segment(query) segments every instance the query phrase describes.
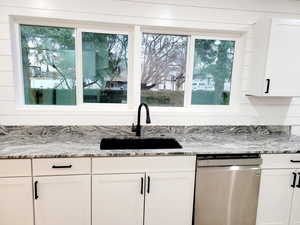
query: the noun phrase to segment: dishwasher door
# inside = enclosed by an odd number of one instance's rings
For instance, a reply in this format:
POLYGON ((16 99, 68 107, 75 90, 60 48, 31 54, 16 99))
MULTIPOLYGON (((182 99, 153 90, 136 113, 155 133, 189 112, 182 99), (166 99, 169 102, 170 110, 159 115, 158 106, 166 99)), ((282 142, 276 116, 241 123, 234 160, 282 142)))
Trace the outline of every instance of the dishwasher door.
POLYGON ((260 177, 260 170, 259 166, 228 166, 220 167, 222 166, 215 167, 198 167, 197 170, 196 183, 195 204, 194 225, 255 225, 256 221, 256 217, 260 177))

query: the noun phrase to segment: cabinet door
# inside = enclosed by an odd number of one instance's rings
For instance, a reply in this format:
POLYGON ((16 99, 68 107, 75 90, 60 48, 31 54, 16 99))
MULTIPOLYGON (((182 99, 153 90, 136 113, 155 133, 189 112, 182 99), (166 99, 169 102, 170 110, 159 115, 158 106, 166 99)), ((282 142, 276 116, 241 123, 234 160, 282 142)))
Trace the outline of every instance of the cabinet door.
POLYGON ((298 178, 296 184, 297 182, 297 185, 294 190, 294 194, 292 204, 291 216, 290 225, 300 225, 300 170, 297 171, 297 176, 298 178))
POLYGON ((32 177, 27 177, 21 178, 0 178, 0 225, 33 225, 33 209, 32 188, 32 177))
POLYGON ((97 225, 122 225, 126 224, 131 225, 143 225, 144 192, 144 174, 114 174, 112 175, 93 175, 92 182, 92 224, 97 225))
POLYGON ((194 190, 194 184, 195 172, 167 172, 165 173, 150 173, 146 174, 146 189, 145 212, 145 225, 160 225, 164 224, 177 225, 191 225, 192 223, 193 202, 194 190))
POLYGON ((262 170, 260 191, 259 196, 258 210, 257 221, 256 225, 289 225, 289 221, 291 209, 291 203, 293 198, 293 194, 294 188, 291 186, 293 182, 293 170, 287 169, 272 169, 268 170, 262 170))
POLYGON ((91 196, 90 192, 91 188, 91 176, 87 175, 75 176, 63 176, 41 177, 34 177, 35 186, 35 224, 38 225, 85 225, 90 224, 90 218, 91 214, 90 209, 90 200, 91 196))
POLYGON ((300 96, 300 87, 299 89, 300 78, 299 74, 300 74, 299 60, 300 45, 295 43, 299 43, 300 35, 300 20, 277 19, 273 19, 272 21, 270 37, 269 49, 267 57, 266 72, 266 78, 270 78, 270 90, 269 95, 274 96, 300 96))

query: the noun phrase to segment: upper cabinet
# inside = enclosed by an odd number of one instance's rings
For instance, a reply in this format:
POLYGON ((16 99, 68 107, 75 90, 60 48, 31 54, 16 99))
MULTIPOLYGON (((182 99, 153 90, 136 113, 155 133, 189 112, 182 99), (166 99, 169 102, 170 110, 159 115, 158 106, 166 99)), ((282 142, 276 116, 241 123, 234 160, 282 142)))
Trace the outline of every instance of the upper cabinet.
POLYGON ((252 68, 250 76, 250 86, 247 94, 257 96, 289 97, 300 96, 300 76, 299 57, 298 53, 300 52, 300 20, 286 19, 276 19, 264 19, 257 22, 254 26, 254 38, 253 47, 254 51, 251 66, 252 68))

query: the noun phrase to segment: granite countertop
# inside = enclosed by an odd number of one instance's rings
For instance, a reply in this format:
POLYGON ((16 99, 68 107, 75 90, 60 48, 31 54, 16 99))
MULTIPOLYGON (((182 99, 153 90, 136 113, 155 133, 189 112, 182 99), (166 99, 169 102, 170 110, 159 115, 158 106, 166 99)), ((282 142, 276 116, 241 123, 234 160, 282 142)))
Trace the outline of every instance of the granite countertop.
MULTIPOLYGON (((179 140, 184 149, 166 149, 144 150, 100 150, 99 144, 101 137, 108 136, 121 136, 119 135, 108 135, 111 131, 115 132, 115 128, 109 128, 110 132, 104 132, 101 129, 101 134, 105 134, 100 137, 96 130, 90 130, 90 132, 76 132, 79 130, 65 131, 59 135, 49 135, 49 129, 47 135, 41 135, 39 130, 37 135, 33 132, 28 135, 15 130, 9 135, 4 135, 0 136, 0 159, 15 158, 41 158, 64 157, 101 157, 124 156, 145 156, 168 155, 186 155, 209 154, 226 154, 249 153, 271 153, 275 154, 280 153, 300 153, 300 137, 283 134, 266 132, 258 133, 233 132, 203 132, 203 127, 201 132, 186 133, 184 135, 176 130, 169 135, 179 140)), ((157 131, 148 132, 147 137, 152 136, 157 136, 157 131)), ((129 136, 133 133, 121 131, 122 136, 129 136)), ((160 133, 160 136, 169 136, 164 134, 160 133)))

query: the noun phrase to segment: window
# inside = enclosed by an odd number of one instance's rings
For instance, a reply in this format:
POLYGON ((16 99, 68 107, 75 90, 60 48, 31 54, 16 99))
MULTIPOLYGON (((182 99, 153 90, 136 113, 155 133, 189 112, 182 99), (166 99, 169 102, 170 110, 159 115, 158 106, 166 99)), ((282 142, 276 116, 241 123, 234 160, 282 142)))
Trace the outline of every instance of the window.
POLYGON ((141 102, 143 102, 153 106, 184 106, 184 85, 186 74, 186 68, 187 48, 188 36, 171 35, 159 34, 143 33, 142 46, 142 69, 141 92, 141 102))
POLYGON ((228 105, 230 100, 231 81, 235 48, 235 41, 223 40, 195 39, 194 54, 193 76, 192 83, 192 105, 228 105))
POLYGON ((37 26, 21 25, 21 37, 22 59, 23 72, 24 88, 25 104, 63 105, 76 105, 75 76, 75 30, 70 28, 49 27, 43 26, 37 26))
POLYGON ((24 90, 24 103, 28 105, 69 105, 84 106, 88 109, 99 106, 108 110, 120 109, 124 110, 136 108, 140 102, 146 103, 150 106, 162 107, 185 108, 187 112, 196 108, 211 109, 210 106, 223 105, 227 109, 236 95, 236 89, 231 87, 233 82, 233 73, 236 69, 237 56, 236 52, 239 48, 239 35, 224 34, 227 38, 221 38, 223 34, 216 36, 197 36, 196 32, 182 31, 178 34, 173 32, 169 34, 146 30, 141 31, 141 27, 127 26, 109 26, 103 23, 103 27, 95 24, 90 25, 74 24, 70 27, 55 26, 56 22, 49 21, 45 26, 38 25, 18 24, 20 31, 20 40, 24 90))
POLYGON ((86 103, 127 103, 127 86, 128 64, 128 35, 116 34, 108 34, 84 32, 82 34, 82 44, 83 66, 83 101, 86 103))

